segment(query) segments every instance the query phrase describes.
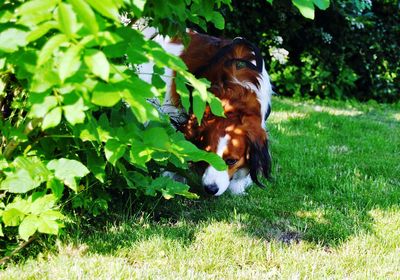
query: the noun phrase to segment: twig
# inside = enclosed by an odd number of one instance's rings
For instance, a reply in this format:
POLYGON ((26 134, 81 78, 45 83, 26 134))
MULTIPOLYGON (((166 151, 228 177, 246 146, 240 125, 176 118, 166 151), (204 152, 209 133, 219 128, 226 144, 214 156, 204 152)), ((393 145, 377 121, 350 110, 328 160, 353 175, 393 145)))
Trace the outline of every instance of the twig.
POLYGON ((30 237, 28 241, 23 242, 22 244, 12 251, 10 255, 5 257, 1 259, 0 260, 0 265, 3 265, 7 263, 12 257, 12 256, 16 254, 20 251, 27 246, 37 238, 36 234, 35 236, 30 237))
MULTIPOLYGON (((6 145, 4 153, 4 157, 8 160, 11 156, 13 152, 20 143, 18 140, 13 139, 6 145)), ((41 120, 39 119, 34 119, 30 121, 29 121, 26 126, 23 133, 26 135, 28 135, 37 127, 41 120)))

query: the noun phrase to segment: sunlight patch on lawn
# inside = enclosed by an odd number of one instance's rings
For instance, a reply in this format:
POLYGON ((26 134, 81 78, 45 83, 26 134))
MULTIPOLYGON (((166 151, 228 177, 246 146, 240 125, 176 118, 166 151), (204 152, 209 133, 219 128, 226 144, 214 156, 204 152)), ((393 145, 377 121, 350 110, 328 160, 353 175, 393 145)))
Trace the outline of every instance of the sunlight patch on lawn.
POLYGON ((87 252, 89 248, 86 244, 72 245, 74 244, 63 244, 59 241, 57 241, 57 246, 58 252, 62 253, 64 255, 72 257, 79 257, 84 256, 87 252))
POLYGON ((276 111, 278 112, 272 112, 270 122, 275 123, 279 123, 285 121, 287 121, 293 119, 305 119, 308 115, 304 113, 296 112, 276 111))
POLYGON ((342 116, 358 116, 362 114, 362 112, 358 110, 352 109, 341 109, 317 105, 313 107, 314 111, 319 112, 325 112, 331 114, 329 115, 342 116))
POLYGON ((400 121, 400 113, 397 113, 393 114, 394 119, 398 121, 400 121))
POLYGON ((299 218, 303 218, 312 219, 316 222, 320 224, 327 224, 329 223, 327 219, 323 216, 325 215, 323 211, 321 209, 317 209, 313 211, 304 211, 306 210, 297 211, 296 214, 299 218))
POLYGON ((329 152, 332 154, 346 154, 350 152, 350 148, 348 146, 344 145, 332 145, 328 147, 329 152))

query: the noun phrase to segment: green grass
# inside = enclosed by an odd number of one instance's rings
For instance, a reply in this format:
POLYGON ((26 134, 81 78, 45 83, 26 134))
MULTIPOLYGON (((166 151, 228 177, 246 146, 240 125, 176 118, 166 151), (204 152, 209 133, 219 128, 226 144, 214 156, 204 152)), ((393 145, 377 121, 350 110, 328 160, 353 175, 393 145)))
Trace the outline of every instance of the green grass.
POLYGON ((273 172, 274 180, 265 191, 253 186, 245 196, 225 195, 219 198, 204 198, 194 201, 179 199, 168 201, 161 200, 158 204, 141 208, 137 204, 131 210, 135 215, 117 214, 109 218, 107 222, 92 222, 87 225, 72 225, 62 238, 39 254, 29 258, 18 264, 12 263, 0 273, 0 279, 219 279, 286 279, 290 278, 335 279, 400 279, 400 112, 395 106, 336 102, 323 103, 297 102, 286 99, 275 98, 273 112, 268 125, 274 162, 273 172))

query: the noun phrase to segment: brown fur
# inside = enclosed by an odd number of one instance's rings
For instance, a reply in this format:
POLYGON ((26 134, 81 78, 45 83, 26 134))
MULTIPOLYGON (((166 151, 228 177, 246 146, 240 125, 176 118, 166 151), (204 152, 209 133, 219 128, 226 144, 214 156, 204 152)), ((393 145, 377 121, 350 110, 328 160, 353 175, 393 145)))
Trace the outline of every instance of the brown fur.
MULTIPOLYGON (((237 45, 232 51, 228 53, 214 65, 205 71, 201 76, 207 78, 211 83, 210 91, 221 100, 226 118, 214 116, 207 105, 201 125, 197 123, 197 119, 194 115, 190 115, 187 123, 179 128, 184 134, 187 139, 192 142, 201 149, 208 151, 216 152, 219 139, 227 134, 230 138, 229 144, 222 157, 224 160, 229 159, 236 159, 237 163, 229 167, 228 173, 231 178, 238 169, 248 166, 250 147, 250 143, 256 143, 261 146, 266 142, 267 134, 261 126, 261 115, 260 106, 255 93, 248 88, 238 84, 235 80, 239 82, 249 82, 259 87, 258 77, 259 73, 254 70, 247 68, 238 69, 235 65, 225 65, 225 62, 231 59, 243 59, 251 62, 254 58, 251 50, 246 46, 242 45, 237 45)), ((191 41, 189 45, 181 57, 188 67, 189 71, 193 73, 208 63, 220 48, 232 42, 231 40, 226 40, 196 33, 190 33, 191 41)), ((175 92, 172 86, 172 98, 174 106, 180 106, 179 95, 175 92)))

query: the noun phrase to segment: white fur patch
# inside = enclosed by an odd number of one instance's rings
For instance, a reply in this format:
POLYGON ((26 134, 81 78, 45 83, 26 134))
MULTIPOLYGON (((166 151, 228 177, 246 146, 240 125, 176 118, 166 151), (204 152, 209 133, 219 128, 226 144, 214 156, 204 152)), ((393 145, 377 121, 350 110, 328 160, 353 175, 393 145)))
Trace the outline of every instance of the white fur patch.
MULTIPOLYGON (((203 186, 212 185, 212 184, 216 184, 218 188, 218 192, 214 196, 218 196, 224 193, 228 187, 230 182, 229 177, 228 171, 227 170, 223 171, 219 171, 214 168, 215 167, 209 166, 206 170, 202 177, 202 182, 203 186)), ((225 134, 225 136, 220 138, 218 144, 217 149, 217 153, 221 158, 223 154, 223 153, 227 146, 229 140, 229 136, 225 134)))
POLYGON ((229 190, 234 194, 238 195, 246 193, 245 192, 246 188, 252 184, 252 180, 249 174, 249 173, 248 169, 244 168, 243 169, 239 169, 233 176, 233 177, 230 182, 229 186, 229 190))
POLYGON ((265 128, 265 117, 267 110, 271 105, 272 87, 269 76, 265 68, 265 65, 263 65, 263 70, 259 79, 260 87, 258 91, 256 91, 257 96, 259 101, 261 105, 262 121, 262 127, 265 128))
MULTIPOLYGON (((171 119, 178 123, 186 121, 184 110, 174 107, 171 100, 171 88, 174 76, 173 70, 167 67, 164 67, 164 73, 161 77, 166 84, 166 93, 161 106, 160 101, 156 98, 148 100, 151 103, 156 107, 159 112, 169 115, 171 119)), ((148 27, 146 20, 139 20, 135 27, 136 29, 140 30, 146 39, 151 39, 156 42, 167 52, 176 56, 180 56, 183 52, 184 48, 183 44, 171 43, 171 38, 167 36, 157 35, 157 30, 153 27, 148 27)), ((146 82, 150 84, 152 79, 154 63, 150 61, 150 62, 139 65, 136 66, 139 78, 146 82)))
POLYGON ((258 80, 260 85, 258 87, 254 84, 249 81, 240 81, 236 78, 234 76, 233 82, 251 90, 252 91, 256 93, 256 95, 261 107, 260 109, 261 113, 261 125, 264 129, 265 127, 265 117, 267 110, 271 105, 272 87, 269 76, 265 68, 264 64, 262 68, 263 70, 258 80))
POLYGON ((232 194, 238 195, 245 194, 245 190, 253 183, 251 177, 250 179, 250 175, 247 176, 239 180, 232 180, 229 186, 229 190, 230 190, 232 194))
MULTIPOLYGON (((183 52, 184 48, 183 44, 171 43, 171 38, 167 36, 157 35, 152 40, 158 43, 167 52, 176 56, 180 56, 183 52)), ((146 82, 151 83, 151 80, 153 72, 154 62, 148 62, 138 66, 139 77, 146 82)), ((163 76, 161 77, 164 81, 166 83, 167 91, 164 103, 170 103, 171 89, 172 82, 173 78, 173 70, 169 68, 164 68, 165 72, 163 76)), ((152 27, 148 27, 141 31, 146 38, 150 38, 156 34, 156 29, 152 27)))

